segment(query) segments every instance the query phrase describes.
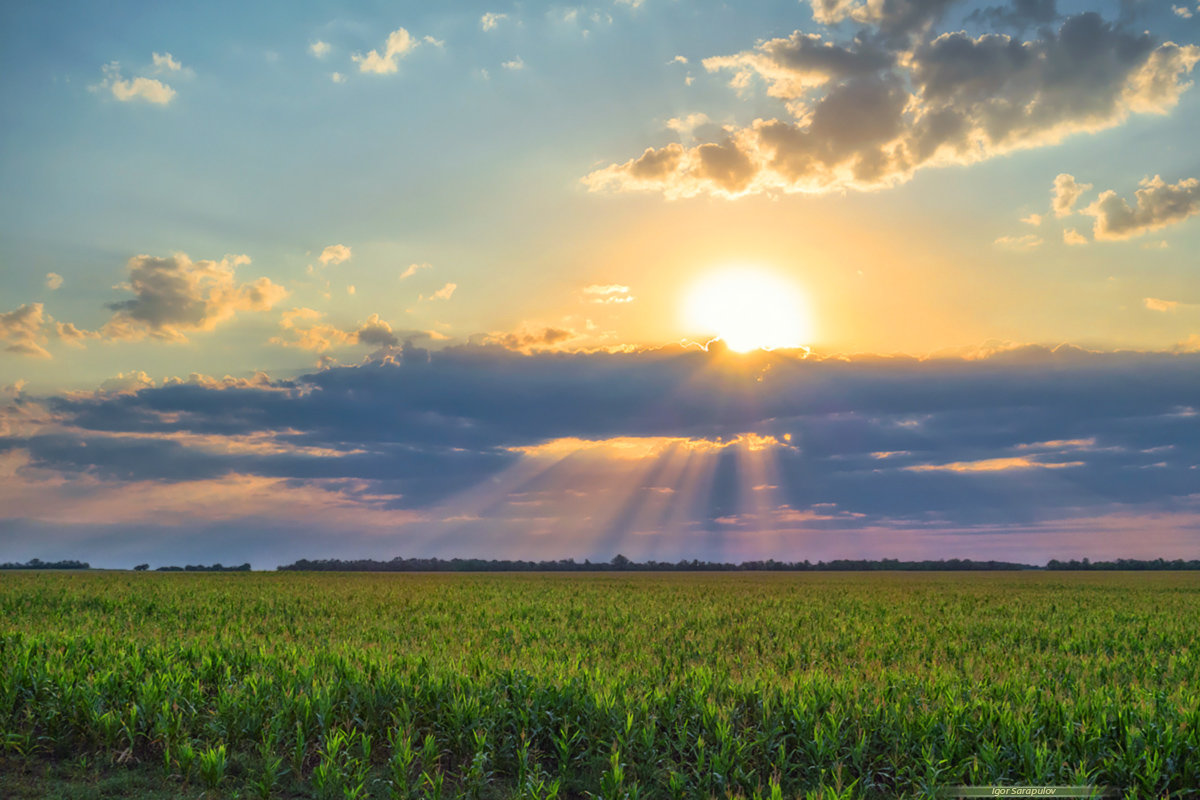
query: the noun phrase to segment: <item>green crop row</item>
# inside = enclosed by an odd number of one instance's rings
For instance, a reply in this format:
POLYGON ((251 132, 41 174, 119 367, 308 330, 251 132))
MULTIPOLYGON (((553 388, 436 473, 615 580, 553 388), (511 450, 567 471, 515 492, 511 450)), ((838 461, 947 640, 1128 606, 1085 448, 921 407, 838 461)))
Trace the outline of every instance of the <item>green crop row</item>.
POLYGON ((9 757, 34 763, 91 753, 108 765, 160 769, 162 780, 230 796, 344 798, 864 798, 932 795, 940 785, 1112 785, 1135 797, 1200 796, 1200 612, 1200 576, 1192 574, 616 575, 201 575, 13 573, 0 577, 0 745, 9 757))

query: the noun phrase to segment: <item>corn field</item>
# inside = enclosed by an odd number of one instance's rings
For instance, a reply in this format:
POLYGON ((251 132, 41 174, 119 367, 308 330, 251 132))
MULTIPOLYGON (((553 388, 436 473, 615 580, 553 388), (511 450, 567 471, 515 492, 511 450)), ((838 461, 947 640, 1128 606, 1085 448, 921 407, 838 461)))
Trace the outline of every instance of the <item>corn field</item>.
POLYGON ((1200 573, 1077 573, 584 575, 176 574, 88 572, 0 574, 0 756, 10 769, 87 758, 107 771, 136 770, 188 796, 215 798, 605 798, 924 798, 944 785, 1110 785, 1133 797, 1200 797, 1200 573))

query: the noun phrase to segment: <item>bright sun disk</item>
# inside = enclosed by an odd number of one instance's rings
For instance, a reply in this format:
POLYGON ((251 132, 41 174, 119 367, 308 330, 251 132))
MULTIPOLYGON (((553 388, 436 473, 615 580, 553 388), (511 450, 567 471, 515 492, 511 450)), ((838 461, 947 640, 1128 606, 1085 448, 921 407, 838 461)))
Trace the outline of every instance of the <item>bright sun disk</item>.
POLYGON ((760 349, 793 348, 803 346, 811 340, 811 317, 803 297, 793 284, 774 274, 747 268, 730 268, 703 278, 690 289, 683 306, 683 317, 688 329, 719 337, 731 351, 744 352, 760 349))

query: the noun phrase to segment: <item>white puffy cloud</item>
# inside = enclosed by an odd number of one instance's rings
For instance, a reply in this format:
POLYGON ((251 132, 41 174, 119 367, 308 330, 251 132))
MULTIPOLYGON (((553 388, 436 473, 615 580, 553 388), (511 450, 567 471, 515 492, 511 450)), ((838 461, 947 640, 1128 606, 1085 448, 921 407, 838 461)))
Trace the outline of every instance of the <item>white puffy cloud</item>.
POLYGON ((28 303, 8 312, 0 312, 0 342, 4 342, 4 351, 13 353, 42 358, 51 358, 51 354, 42 346, 48 341, 42 325, 47 321, 42 303, 28 303))
POLYGON ((508 18, 508 15, 504 13, 486 12, 480 17, 480 26, 483 31, 491 31, 497 28, 500 22, 508 18))
POLYGON ((128 261, 129 279, 119 287, 134 294, 134 298, 109 304, 114 314, 100 331, 105 337, 119 339, 138 339, 148 336, 164 340, 185 341, 184 331, 211 330, 240 311, 267 311, 288 294, 284 288, 264 277, 238 284, 234 268, 250 263, 248 256, 227 256, 219 261, 203 260, 194 262, 183 252, 167 258, 139 255, 128 261))
POLYGON ((309 51, 313 56, 320 59, 325 57, 330 53, 332 48, 329 43, 321 40, 316 40, 310 44, 309 51))
MULTIPOLYGON (((761 81, 769 95, 783 101, 792 118, 757 119, 747 125, 729 128, 719 139, 686 147, 673 143, 592 172, 582 180, 593 191, 658 191, 671 198, 708 194, 730 197, 763 192, 820 192, 887 187, 908 180, 918 168, 973 163, 1013 151, 1053 144, 1068 136, 1117 126, 1132 113, 1166 113, 1190 84, 1186 77, 1200 57, 1200 47, 1156 42, 1152 36, 1106 22, 1095 12, 1068 17, 1056 31, 1044 31, 1029 41, 994 32, 975 37, 963 32, 943 34, 900 47, 886 37, 861 36, 843 45, 803 32, 762 42, 752 50, 704 60, 707 70, 731 72, 731 87, 746 93, 761 81)), ((828 23, 847 18, 877 24, 885 31, 913 31, 939 16, 946 2, 816 0, 813 13, 828 23)))
POLYGON ((1136 193, 1136 207, 1132 207, 1113 190, 1104 191, 1092 204, 1082 210, 1084 214, 1095 217, 1093 233, 1096 240, 1120 240, 1133 238, 1184 220, 1200 212, 1200 181, 1195 178, 1183 179, 1174 184, 1167 184, 1159 175, 1142 180, 1136 193))
POLYGON ((1149 310, 1160 312, 1171 312, 1176 310, 1182 304, 1177 301, 1165 300, 1157 298, 1146 297, 1143 302, 1145 307, 1149 310))
POLYGON ((518 71, 524 69, 525 64, 522 58, 518 55, 513 59, 508 61, 502 62, 501 66, 505 69, 512 71, 518 71))
POLYGON ((356 53, 352 56, 352 60, 359 64, 360 72, 379 74, 390 74, 398 72, 398 61, 416 48, 419 42, 402 26, 388 35, 382 55, 378 50, 373 49, 364 56, 356 53))
POLYGON ((1061 173, 1054 180, 1052 191, 1052 209, 1057 217, 1063 217, 1072 213, 1075 204, 1081 195, 1093 187, 1091 183, 1079 184, 1071 174, 1061 173))
POLYGON ((169 71, 174 72, 181 71, 183 68, 180 62, 173 58, 172 54, 168 52, 163 54, 153 52, 152 58, 154 65, 158 71, 169 71))
POLYGON ((48 272, 45 277, 45 286, 52 291, 56 290, 62 286, 63 282, 63 277, 57 273, 53 272, 48 272))
POLYGON ((126 102, 138 100, 158 105, 166 105, 173 99, 176 93, 172 87, 156 79, 138 76, 130 80, 122 77, 119 63, 114 61, 103 67, 104 79, 99 83, 89 88, 95 91, 108 90, 117 101, 126 102))
POLYGON ((352 256, 352 251, 350 247, 340 244, 335 244, 325 247, 319 257, 319 259, 323 265, 327 265, 332 264, 336 265, 348 261, 352 256))
POLYGON ((1073 228, 1066 228, 1063 232, 1063 242, 1068 245, 1075 246, 1084 245, 1088 244, 1088 239, 1073 228))

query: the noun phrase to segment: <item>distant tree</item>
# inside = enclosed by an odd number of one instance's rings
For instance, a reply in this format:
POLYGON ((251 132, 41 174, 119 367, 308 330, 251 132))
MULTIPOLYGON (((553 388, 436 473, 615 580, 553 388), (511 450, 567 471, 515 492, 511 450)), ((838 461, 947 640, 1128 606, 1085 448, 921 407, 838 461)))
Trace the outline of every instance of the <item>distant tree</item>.
POLYGON ((621 570, 630 568, 631 560, 622 554, 619 553, 614 556, 610 562, 613 568, 621 570))
POLYGON ((36 558, 34 558, 25 563, 17 563, 7 562, 0 565, 0 569, 49 570, 90 569, 89 563, 75 560, 65 560, 54 562, 44 562, 36 558))
POLYGON ((134 571, 145 571, 149 569, 149 565, 145 563, 134 566, 134 571))

